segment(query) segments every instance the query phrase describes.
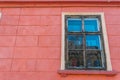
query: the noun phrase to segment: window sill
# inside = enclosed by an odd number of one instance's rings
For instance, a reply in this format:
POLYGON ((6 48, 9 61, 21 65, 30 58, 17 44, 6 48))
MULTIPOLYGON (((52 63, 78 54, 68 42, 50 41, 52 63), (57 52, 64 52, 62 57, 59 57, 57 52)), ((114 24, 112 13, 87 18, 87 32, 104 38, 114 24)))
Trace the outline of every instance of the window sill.
POLYGON ((103 75, 110 76, 114 76, 119 72, 113 71, 103 71, 91 70, 93 71, 87 70, 58 70, 58 73, 62 76, 64 77, 68 75, 103 75))

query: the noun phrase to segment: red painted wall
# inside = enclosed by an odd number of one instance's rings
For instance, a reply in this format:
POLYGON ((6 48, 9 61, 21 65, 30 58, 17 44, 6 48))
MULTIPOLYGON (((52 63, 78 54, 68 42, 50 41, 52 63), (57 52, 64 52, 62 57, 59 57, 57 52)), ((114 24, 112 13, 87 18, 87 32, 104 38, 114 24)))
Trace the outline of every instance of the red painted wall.
POLYGON ((54 2, 52 1, 58 2, 58 1, 62 2, 67 1, 71 2, 72 1, 72 2, 76 1, 83 2, 95 2, 93 1, 98 2, 117 2, 115 1, 119 2, 120 0, 4 0, 0 0, 0 2, 8 2, 6 1, 12 2, 16 1, 23 2, 27 1, 28 3, 30 1, 39 2, 37 1, 42 2, 54 2))
POLYGON ((0 80, 120 80, 120 75, 119 73, 115 76, 97 75, 70 75, 66 77, 61 77, 57 72, 60 68, 60 64, 61 48, 60 43, 61 45, 61 16, 62 12, 104 12, 105 14, 105 18, 107 30, 109 41, 110 52, 113 69, 119 72, 120 71, 120 42, 120 7, 74 7, 75 3, 72 7, 52 7, 46 6, 48 7, 30 8, 0 8, 0 12, 2 12, 2 16, 0 20, 0 80))

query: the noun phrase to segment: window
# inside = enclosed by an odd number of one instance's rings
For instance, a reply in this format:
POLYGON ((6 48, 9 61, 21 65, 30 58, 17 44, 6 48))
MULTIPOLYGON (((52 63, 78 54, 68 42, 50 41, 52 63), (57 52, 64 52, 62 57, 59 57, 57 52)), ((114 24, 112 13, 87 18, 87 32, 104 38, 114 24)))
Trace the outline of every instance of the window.
POLYGON ((86 13, 88 14, 82 13, 74 13, 76 14, 70 13, 64 13, 62 18, 63 20, 62 25, 63 23, 62 32, 62 48, 61 65, 61 69, 70 70, 112 70, 110 61, 109 50, 108 44, 106 31, 103 13, 86 13))

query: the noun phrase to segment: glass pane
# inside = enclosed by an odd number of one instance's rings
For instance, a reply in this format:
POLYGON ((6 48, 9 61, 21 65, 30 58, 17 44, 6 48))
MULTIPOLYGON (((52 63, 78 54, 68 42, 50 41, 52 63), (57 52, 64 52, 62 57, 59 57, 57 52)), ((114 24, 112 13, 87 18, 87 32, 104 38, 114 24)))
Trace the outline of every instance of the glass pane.
POLYGON ((87 67, 90 68, 101 68, 102 66, 101 54, 100 51, 86 51, 86 55, 87 67))
POLYGON ((89 49, 101 49, 101 46, 100 35, 86 35, 86 48, 89 49))
POLYGON ((79 68, 84 66, 83 57, 83 51, 69 51, 69 58, 68 65, 69 63, 68 68, 79 68))
POLYGON ((82 23, 81 19, 68 19, 68 32, 81 32, 82 30, 82 23))
POLYGON ((68 35, 68 49, 82 49, 83 39, 83 37, 79 35, 68 35))
POLYGON ((86 18, 84 21, 84 25, 86 33, 87 32, 98 32, 99 31, 99 27, 98 20, 97 18, 86 18))

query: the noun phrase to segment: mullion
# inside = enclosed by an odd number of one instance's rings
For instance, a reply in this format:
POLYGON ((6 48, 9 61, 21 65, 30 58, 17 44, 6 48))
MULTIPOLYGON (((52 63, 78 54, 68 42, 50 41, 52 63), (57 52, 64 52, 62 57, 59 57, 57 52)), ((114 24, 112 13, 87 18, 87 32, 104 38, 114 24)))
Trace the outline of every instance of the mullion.
POLYGON ((71 35, 83 35, 83 33, 81 32, 69 32, 66 34, 71 35))
POLYGON ((83 62, 84 60, 84 66, 86 70, 86 58, 85 49, 86 45, 85 42, 86 44, 85 39, 85 35, 84 31, 85 33, 84 26, 84 17, 82 17, 82 29, 83 35, 82 33, 83 37, 83 60, 84 58, 83 62))
POLYGON ((86 36, 87 34, 90 35, 95 35, 93 34, 97 35, 101 35, 103 33, 99 32, 85 32, 86 36))
POLYGON ((72 34, 77 35, 81 35, 86 34, 87 35, 88 34, 95 35, 93 34, 97 35, 101 35, 103 33, 99 32, 69 32, 66 34, 69 34, 74 35, 72 34))

